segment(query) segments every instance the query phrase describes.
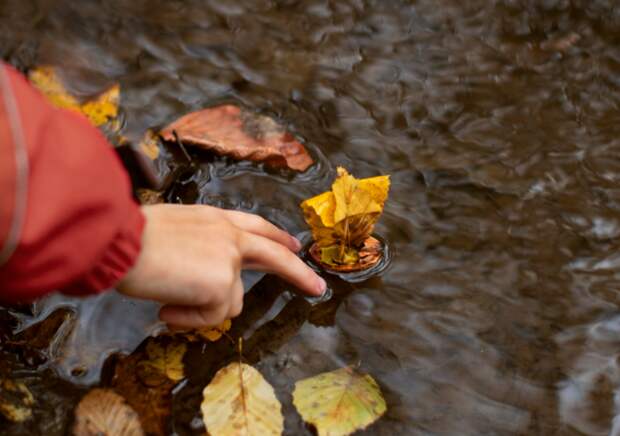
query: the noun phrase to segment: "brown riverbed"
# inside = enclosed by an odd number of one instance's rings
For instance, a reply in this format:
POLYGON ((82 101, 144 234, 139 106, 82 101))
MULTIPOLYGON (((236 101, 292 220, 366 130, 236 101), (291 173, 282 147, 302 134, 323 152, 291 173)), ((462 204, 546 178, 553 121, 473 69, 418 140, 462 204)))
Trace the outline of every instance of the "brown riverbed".
MULTIPOLYGON (((246 360, 256 366, 274 387, 284 405, 286 435, 312 434, 293 409, 290 393, 296 380, 353 363, 378 380, 388 402, 388 413, 362 435, 619 435, 620 339, 620 114, 620 10, 615 2, 599 0, 494 1, 300 0, 111 0, 105 1, 5 0, 0 3, 0 54, 23 70, 41 64, 58 65, 77 95, 88 96, 117 81, 122 87, 123 134, 136 141, 147 128, 159 128, 187 112, 222 102, 235 102, 278 118, 303 141, 319 163, 301 176, 191 151, 193 166, 174 147, 163 149, 157 168, 170 183, 165 192, 166 201, 208 204, 256 212, 298 235, 306 230, 298 205, 301 200, 327 189, 338 164, 360 177, 392 174, 391 196, 376 232, 390 245, 391 263, 380 275, 355 284, 331 278, 332 300, 315 306, 290 294, 286 285, 266 277, 248 297, 247 310, 230 333, 247 337, 246 360)), ((18 426, 0 420, 0 434, 67 435, 76 403, 92 385, 124 387, 117 379, 131 360, 123 357, 160 329, 154 304, 127 301, 112 293, 86 300, 54 296, 31 307, 0 309, 0 375, 27 383, 37 400, 33 419, 18 426)), ((201 434, 200 393, 215 371, 235 357, 234 346, 225 341, 210 346, 192 345, 185 359, 188 380, 173 390, 162 425, 167 434, 201 434)))

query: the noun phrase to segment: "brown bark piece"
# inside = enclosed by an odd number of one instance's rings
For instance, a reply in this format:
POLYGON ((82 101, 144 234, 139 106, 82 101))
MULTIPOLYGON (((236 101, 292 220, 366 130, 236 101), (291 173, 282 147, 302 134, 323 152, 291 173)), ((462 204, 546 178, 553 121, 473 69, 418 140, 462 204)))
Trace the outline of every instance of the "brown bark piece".
POLYGON ((197 111, 184 116, 164 128, 159 134, 166 141, 172 142, 176 140, 174 132, 182 142, 213 151, 220 155, 229 156, 238 160, 248 160, 256 162, 263 162, 275 168, 287 168, 298 171, 305 171, 314 163, 312 158, 303 145, 273 119, 230 104, 197 111))

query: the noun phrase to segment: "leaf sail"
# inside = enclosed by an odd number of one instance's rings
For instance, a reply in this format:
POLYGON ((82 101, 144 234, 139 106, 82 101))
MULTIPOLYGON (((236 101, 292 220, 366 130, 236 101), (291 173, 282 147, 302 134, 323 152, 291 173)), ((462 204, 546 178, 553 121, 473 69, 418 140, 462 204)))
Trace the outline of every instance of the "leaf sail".
POLYGON ((332 186, 332 190, 304 201, 301 205, 306 221, 311 228, 314 240, 321 250, 321 262, 328 265, 351 265, 359 262, 359 253, 365 242, 370 236, 382 212, 387 199, 390 185, 389 176, 381 176, 358 180, 352 176, 340 166, 337 170, 338 176, 332 186))

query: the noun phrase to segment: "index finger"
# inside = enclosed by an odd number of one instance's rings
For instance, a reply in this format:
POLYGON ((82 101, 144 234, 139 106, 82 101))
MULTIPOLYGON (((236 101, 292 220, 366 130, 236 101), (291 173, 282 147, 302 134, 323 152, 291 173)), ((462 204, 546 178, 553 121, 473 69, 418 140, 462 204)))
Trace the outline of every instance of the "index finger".
POLYGON ((240 229, 251 233, 265 237, 286 246, 290 250, 296 252, 300 251, 301 245, 299 241, 291 235, 265 219, 257 215, 235 210, 224 210, 223 212, 232 223, 234 225, 240 229))
POLYGON ((292 252, 284 246, 270 239, 248 232, 243 232, 240 237, 240 246, 244 269, 250 269, 275 274, 281 277, 295 286, 305 293, 312 296, 319 296, 323 294, 326 288, 326 282, 298 257, 292 252))

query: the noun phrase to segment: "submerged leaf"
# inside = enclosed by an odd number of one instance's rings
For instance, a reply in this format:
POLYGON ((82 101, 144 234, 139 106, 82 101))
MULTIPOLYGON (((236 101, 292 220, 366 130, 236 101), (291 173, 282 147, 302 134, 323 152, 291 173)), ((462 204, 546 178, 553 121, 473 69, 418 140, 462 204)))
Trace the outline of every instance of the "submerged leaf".
POLYGON ((232 321, 229 319, 223 322, 219 325, 214 327, 208 327, 197 329, 189 329, 176 328, 173 326, 168 326, 171 328, 172 332, 190 341, 205 341, 214 342, 219 340, 232 326, 232 321))
POLYGON ((24 422, 32 416, 32 407, 35 403, 33 395, 23 383, 13 381, 9 379, 0 380, 0 414, 4 415, 9 420, 13 422, 24 422))
POLYGON ((164 203, 163 193, 162 192, 149 189, 145 188, 140 188, 136 190, 136 194, 139 200, 141 205, 152 205, 164 203))
POLYGON ((172 392, 177 383, 158 371, 150 371, 151 378, 146 382, 140 376, 140 372, 144 370, 142 363, 149 358, 146 351, 149 342, 167 342, 168 338, 158 338, 147 338, 147 347, 137 349, 130 355, 121 357, 114 366, 114 374, 110 383, 114 391, 123 396, 127 402, 139 416, 144 432, 149 435, 160 435, 167 434, 166 430, 172 406, 172 392))
POLYGON ((196 333, 203 338, 209 341, 214 342, 220 339, 231 327, 232 323, 230 319, 228 319, 218 326, 210 328, 205 328, 196 330, 196 333))
POLYGON ((213 151, 220 155, 229 156, 238 160, 248 160, 256 162, 263 162, 277 168, 287 167, 299 171, 305 171, 313 164, 313 160, 301 143, 271 118, 229 104, 201 110, 185 115, 166 127, 160 132, 160 136, 166 141, 173 142, 179 141, 213 151))
POLYGON ((315 426, 319 436, 344 436, 365 428, 381 417, 387 409, 386 404, 379 387, 373 378, 369 375, 361 375, 347 367, 296 382, 293 394, 293 403, 305 421, 315 426))
POLYGON ((332 190, 304 201, 301 205, 306 221, 311 228, 314 240, 319 249, 321 262, 327 265, 353 265, 358 263, 360 258, 360 252, 369 238, 381 214, 388 195, 390 184, 389 176, 381 176, 359 180, 350 175, 344 168, 338 167, 338 176, 332 186, 332 190))
POLYGON ((141 151, 151 159, 154 160, 158 158, 160 152, 158 142, 157 135, 152 132, 151 130, 147 130, 145 134, 138 147, 141 151))
POLYGON ((53 67, 43 66, 32 70, 29 74, 29 79, 33 85, 41 91, 48 99, 55 106, 84 114, 95 126, 101 126, 117 117, 120 97, 120 87, 117 83, 95 98, 83 103, 68 93, 55 71, 53 67))
POLYGON ((97 436, 101 435, 118 436, 142 436, 144 433, 141 427, 139 418, 137 414, 125 401, 123 397, 112 391, 107 389, 92 389, 80 402, 75 411, 75 421, 73 432, 74 436, 97 436))
POLYGON ((210 384, 203 390, 203 401, 201 407, 204 422, 210 435, 227 435, 260 436, 281 435, 283 431, 283 417, 280 404, 271 385, 267 383, 260 373, 251 366, 240 363, 233 363, 217 372, 210 384))
POLYGON ((341 252, 341 247, 337 245, 331 245, 333 246, 324 247, 320 249, 320 255, 321 263, 332 266, 337 266, 341 264, 350 265, 356 264, 359 260, 358 251, 353 248, 349 247, 345 247, 344 252, 341 252), (335 263, 337 258, 339 263, 335 263))
POLYGON ((182 343, 171 343, 165 344, 158 342, 152 341, 147 344, 146 352, 148 359, 141 361, 138 365, 138 377, 148 386, 157 386, 163 383, 167 379, 174 381, 180 381, 184 376, 183 358, 186 351, 186 345, 182 343))
POLYGON ((118 116, 118 107, 120 99, 120 86, 116 83, 95 99, 84 103, 81 107, 81 112, 88 117, 91 122, 96 126, 100 126, 112 120, 118 116))

